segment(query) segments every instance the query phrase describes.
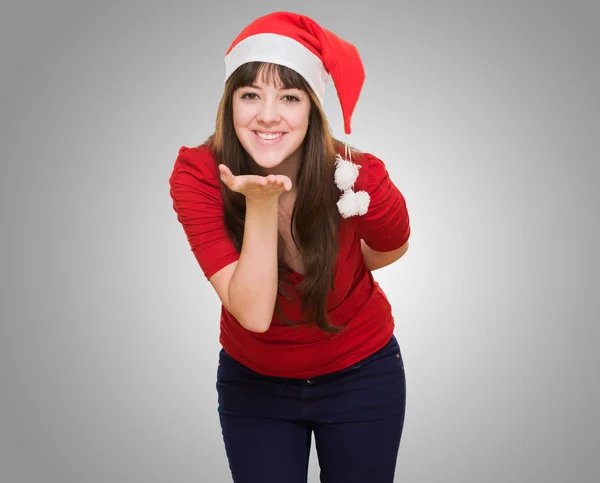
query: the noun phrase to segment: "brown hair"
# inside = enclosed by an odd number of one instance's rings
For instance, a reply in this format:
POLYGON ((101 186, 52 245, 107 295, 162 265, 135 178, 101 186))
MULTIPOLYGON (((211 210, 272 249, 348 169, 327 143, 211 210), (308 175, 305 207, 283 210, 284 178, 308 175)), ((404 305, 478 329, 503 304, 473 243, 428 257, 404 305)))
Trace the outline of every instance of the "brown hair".
MULTIPOLYGON (((344 144, 333 138, 325 115, 316 96, 302 76, 287 67, 270 63, 252 62, 240 66, 227 81, 217 114, 215 131, 206 142, 217 162, 227 165, 234 175, 258 174, 253 167, 253 161, 240 143, 234 130, 232 100, 233 94, 238 88, 252 85, 260 74, 265 82, 279 80, 284 87, 301 89, 309 95, 311 105, 308 131, 303 142, 303 159, 297 174, 297 194, 291 218, 291 229, 292 237, 303 259, 305 270, 304 279, 296 288, 301 295, 301 308, 305 323, 314 321, 319 328, 329 333, 337 333, 342 329, 331 324, 326 311, 327 292, 334 289, 334 268, 338 252, 338 231, 340 215, 336 205, 340 194, 334 182, 335 157, 344 148, 344 144)), ((245 196, 230 190, 221 182, 221 191, 225 209, 225 225, 236 248, 240 252, 243 238, 245 214, 245 196)), ((278 263, 279 271, 278 294, 286 297, 286 275, 293 272, 283 261, 283 241, 279 235, 278 263)), ((282 313, 277 301, 274 311, 283 325, 294 325, 282 313)))

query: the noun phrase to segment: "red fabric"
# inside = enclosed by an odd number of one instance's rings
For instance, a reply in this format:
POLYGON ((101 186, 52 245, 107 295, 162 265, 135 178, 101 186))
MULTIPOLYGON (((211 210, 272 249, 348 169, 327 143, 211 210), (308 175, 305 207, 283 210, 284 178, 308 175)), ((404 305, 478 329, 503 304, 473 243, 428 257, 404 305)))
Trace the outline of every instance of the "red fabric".
MULTIPOLYGON (((368 153, 353 156, 352 161, 361 166, 354 190, 367 190, 372 199, 367 214, 341 220, 339 233, 340 251, 335 270, 336 291, 329 294, 327 303, 328 313, 333 323, 344 326, 345 330, 336 335, 328 335, 316 328, 283 326, 275 316, 269 329, 264 333, 255 333, 244 329, 228 311, 222 307, 220 325, 220 341, 224 349, 241 363, 262 374, 281 377, 308 378, 342 369, 375 352, 386 344, 394 332, 394 317, 386 295, 365 266, 360 243, 362 237, 375 251, 389 251, 399 248, 408 240, 410 233, 409 217, 403 195, 391 181, 383 161, 368 153)), ((239 255, 227 234, 222 218, 223 208, 219 187, 220 182, 217 165, 206 145, 190 148, 185 146, 180 148, 169 183, 174 210, 188 240, 192 251, 207 279, 223 267, 239 259, 239 255)), ((301 320, 299 301, 297 296, 292 302, 280 297, 280 302, 285 314, 293 320, 301 320)), ((303 275, 295 272, 293 278, 295 282, 301 282, 303 275)))

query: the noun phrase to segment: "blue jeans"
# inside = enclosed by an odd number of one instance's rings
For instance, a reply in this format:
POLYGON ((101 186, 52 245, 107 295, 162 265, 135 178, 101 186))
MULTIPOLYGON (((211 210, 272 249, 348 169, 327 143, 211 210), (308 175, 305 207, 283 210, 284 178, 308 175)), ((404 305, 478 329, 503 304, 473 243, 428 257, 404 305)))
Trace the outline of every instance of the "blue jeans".
POLYGON ((385 347, 354 365, 342 370, 307 380, 265 376, 251 370, 230 357, 223 349, 220 353, 217 376, 218 408, 223 438, 234 483, 306 483, 312 433, 314 433, 322 483, 393 483, 405 413, 406 385, 402 356, 397 339, 393 336, 385 347))

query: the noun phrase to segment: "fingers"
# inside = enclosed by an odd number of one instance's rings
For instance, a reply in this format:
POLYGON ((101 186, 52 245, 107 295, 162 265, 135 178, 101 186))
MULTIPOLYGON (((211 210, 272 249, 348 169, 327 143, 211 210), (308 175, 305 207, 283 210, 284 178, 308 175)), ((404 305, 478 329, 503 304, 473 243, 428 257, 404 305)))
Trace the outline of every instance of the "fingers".
POLYGON ((277 189, 281 188, 281 182, 276 175, 268 175, 266 178, 267 186, 277 189))
POLYGON ((290 191, 292 187, 292 184, 290 178, 284 175, 274 175, 275 177, 275 184, 279 187, 286 191, 290 191))
POLYGON ((286 191, 290 191, 292 188, 292 183, 290 179, 286 176, 284 176, 283 179, 283 184, 284 188, 286 191))
POLYGON ((274 182, 277 186, 285 191, 291 191, 292 187, 292 183, 289 177, 282 175, 277 175, 275 180, 274 182))
POLYGON ((280 186, 285 190, 290 192, 292 185, 290 178, 284 175, 275 175, 271 174, 266 177, 267 181, 271 184, 278 185, 276 186, 280 186))
POLYGON ((224 183, 228 185, 233 176, 231 172, 228 167, 223 164, 218 165, 220 176, 224 183))
POLYGON ((228 167, 223 164, 221 164, 218 166, 221 179, 224 184, 230 189, 237 192, 237 187, 236 178, 228 167))
POLYGON ((279 192, 283 190, 288 191, 292 190, 292 184, 290 178, 284 175, 280 175, 270 174, 266 176, 246 175, 237 177, 233 175, 230 169, 225 164, 219 164, 218 168, 221 179, 227 187, 235 191, 243 192, 243 194, 250 194, 253 185, 255 190, 258 187, 272 191, 279 192))
POLYGON ((261 177, 259 181, 261 186, 265 187, 269 189, 273 189, 277 190, 281 188, 282 186, 281 180, 280 180, 278 176, 271 174, 265 177, 261 177))

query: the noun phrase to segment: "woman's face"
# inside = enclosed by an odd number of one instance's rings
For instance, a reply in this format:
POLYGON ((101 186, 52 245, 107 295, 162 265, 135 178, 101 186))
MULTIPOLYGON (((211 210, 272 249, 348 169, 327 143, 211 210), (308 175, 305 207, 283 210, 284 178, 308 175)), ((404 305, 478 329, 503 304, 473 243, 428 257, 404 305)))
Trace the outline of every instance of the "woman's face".
POLYGON ((257 80, 253 86, 240 88, 233 93, 233 122, 235 131, 242 145, 256 163, 263 168, 272 168, 277 166, 296 152, 300 147, 308 130, 310 109, 310 99, 307 93, 299 89, 285 89, 280 85, 276 86, 257 80))

